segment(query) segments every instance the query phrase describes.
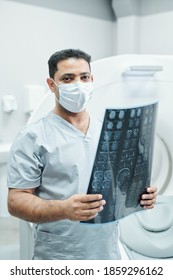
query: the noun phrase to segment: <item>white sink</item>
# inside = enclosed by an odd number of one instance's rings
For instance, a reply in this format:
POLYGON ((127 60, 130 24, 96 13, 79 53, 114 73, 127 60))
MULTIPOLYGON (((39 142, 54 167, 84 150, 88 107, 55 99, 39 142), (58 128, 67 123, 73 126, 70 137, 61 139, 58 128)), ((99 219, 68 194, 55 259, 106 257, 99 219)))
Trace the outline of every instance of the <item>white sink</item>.
POLYGON ((0 144, 0 164, 3 164, 7 162, 8 154, 11 147, 11 143, 2 143, 4 144, 0 144))

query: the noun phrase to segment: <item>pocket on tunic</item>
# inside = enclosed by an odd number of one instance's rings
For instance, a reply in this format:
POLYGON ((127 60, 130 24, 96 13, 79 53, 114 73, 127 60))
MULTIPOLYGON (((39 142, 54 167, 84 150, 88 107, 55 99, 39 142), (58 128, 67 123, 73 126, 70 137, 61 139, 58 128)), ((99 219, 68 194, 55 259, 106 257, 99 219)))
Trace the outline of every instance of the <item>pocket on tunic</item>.
POLYGON ((77 241, 74 236, 61 236, 50 233, 35 230, 34 233, 34 242, 33 259, 36 260, 59 260, 57 259, 64 260, 70 260, 77 259, 78 251, 76 247, 77 243, 77 241))

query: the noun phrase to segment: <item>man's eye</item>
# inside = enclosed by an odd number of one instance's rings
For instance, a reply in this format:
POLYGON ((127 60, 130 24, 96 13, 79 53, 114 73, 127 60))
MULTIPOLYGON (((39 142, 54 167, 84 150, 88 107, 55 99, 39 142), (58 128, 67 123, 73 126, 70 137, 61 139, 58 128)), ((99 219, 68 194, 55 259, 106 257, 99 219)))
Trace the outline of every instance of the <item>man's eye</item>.
POLYGON ((86 75, 87 76, 82 76, 82 80, 89 80, 90 78, 90 76, 86 75))
POLYGON ((72 80, 72 78, 70 77, 64 77, 63 80, 64 82, 68 82, 72 80))

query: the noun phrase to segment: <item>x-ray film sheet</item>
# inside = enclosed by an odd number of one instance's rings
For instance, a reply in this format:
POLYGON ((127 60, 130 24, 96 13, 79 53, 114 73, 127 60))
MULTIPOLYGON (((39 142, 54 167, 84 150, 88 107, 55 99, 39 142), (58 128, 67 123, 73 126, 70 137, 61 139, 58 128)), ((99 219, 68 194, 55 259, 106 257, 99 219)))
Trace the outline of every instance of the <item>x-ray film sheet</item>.
POLYGON ((139 107, 120 109, 106 109, 102 128, 98 146, 89 185, 88 190, 88 194, 92 194, 101 193, 106 201, 104 208, 94 219, 87 221, 87 223, 102 223, 114 221, 122 218, 130 214, 143 209, 139 203, 141 195, 146 190, 146 186, 150 186, 152 163, 153 149, 155 132, 155 128, 158 104, 156 103, 139 107))

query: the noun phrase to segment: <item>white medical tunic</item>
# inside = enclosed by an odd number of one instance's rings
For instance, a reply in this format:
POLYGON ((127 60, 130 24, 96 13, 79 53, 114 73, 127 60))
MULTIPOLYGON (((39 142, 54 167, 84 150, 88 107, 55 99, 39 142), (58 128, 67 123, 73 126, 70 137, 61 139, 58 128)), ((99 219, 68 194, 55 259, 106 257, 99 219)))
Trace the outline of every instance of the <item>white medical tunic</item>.
MULTIPOLYGON (((90 124, 86 135, 84 134, 68 122, 59 116, 51 112, 39 120, 23 128, 16 138, 12 146, 8 163, 8 179, 7 181, 8 187, 22 189, 36 188, 36 193, 39 197, 47 200, 51 199, 64 200, 75 194, 87 192, 88 185, 92 169, 97 147, 101 129, 101 122, 90 116, 90 124)), ((96 259, 120 259, 117 243, 117 225, 115 222, 100 224, 90 224, 71 221, 67 219, 53 222, 34 224, 33 230, 34 242, 33 259, 79 259, 83 260, 96 259)))

